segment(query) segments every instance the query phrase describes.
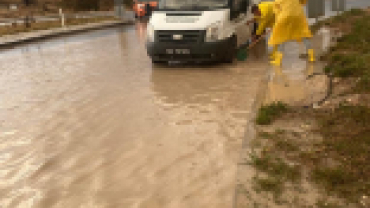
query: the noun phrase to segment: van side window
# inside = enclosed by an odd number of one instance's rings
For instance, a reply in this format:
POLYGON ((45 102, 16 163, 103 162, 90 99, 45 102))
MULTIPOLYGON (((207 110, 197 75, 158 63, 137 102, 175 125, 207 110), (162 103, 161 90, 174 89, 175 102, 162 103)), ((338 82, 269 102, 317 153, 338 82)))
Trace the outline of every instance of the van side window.
POLYGON ((241 4, 242 0, 233 0, 233 8, 237 11, 241 10, 240 9, 241 4))
POLYGON ((240 13, 240 4, 241 0, 230 0, 232 1, 230 13, 230 19, 232 20, 238 17, 240 13))
POLYGON ((236 18, 242 13, 246 13, 247 9, 247 8, 249 5, 249 0, 230 0, 232 1, 231 14, 231 19, 235 19, 236 18))

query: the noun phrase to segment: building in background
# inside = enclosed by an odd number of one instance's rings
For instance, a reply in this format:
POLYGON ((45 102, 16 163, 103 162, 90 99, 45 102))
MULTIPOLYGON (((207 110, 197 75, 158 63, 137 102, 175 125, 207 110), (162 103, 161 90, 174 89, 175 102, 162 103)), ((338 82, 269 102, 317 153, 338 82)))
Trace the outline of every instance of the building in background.
POLYGON ((159 0, 134 0, 133 3, 133 10, 135 13, 135 18, 141 18, 145 16, 149 16, 151 15, 151 11, 153 11, 158 5, 159 0))

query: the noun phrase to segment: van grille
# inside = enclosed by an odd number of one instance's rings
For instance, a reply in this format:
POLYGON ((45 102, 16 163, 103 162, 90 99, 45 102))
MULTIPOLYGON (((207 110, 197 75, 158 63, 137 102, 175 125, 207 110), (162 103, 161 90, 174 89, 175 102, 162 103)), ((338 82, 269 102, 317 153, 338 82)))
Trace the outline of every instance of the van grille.
POLYGON ((199 30, 183 30, 179 31, 179 30, 172 31, 168 31, 160 30, 161 31, 156 31, 156 40, 158 40, 158 42, 177 43, 181 44, 188 43, 200 43, 204 41, 205 33, 205 31, 199 30), (182 36, 182 38, 181 39, 177 39, 173 37, 175 36, 182 36))
POLYGON ((166 13, 166 16, 201 16, 201 13, 166 13))

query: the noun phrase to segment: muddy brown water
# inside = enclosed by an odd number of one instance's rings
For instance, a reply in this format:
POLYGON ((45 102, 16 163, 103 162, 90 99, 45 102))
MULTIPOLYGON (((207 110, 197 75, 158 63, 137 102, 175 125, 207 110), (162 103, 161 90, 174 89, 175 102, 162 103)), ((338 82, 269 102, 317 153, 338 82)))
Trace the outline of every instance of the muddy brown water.
POLYGON ((154 208, 175 208, 202 207, 223 208, 232 206, 234 193, 237 162, 248 118, 261 79, 266 69, 265 62, 252 58, 245 62, 228 65, 174 65, 153 67, 145 52, 145 22, 131 27, 114 28, 50 40, 1 51, 0 62, 0 207, 24 207, 47 208, 55 207, 154 208))

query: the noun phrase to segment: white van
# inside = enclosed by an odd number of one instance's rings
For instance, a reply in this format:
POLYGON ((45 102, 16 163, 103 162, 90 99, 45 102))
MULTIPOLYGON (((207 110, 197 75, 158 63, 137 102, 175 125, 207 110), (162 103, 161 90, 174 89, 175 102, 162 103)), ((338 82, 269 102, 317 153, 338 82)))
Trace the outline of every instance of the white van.
POLYGON ((215 61, 231 63, 234 60, 236 49, 239 45, 245 43, 251 35, 253 24, 248 25, 244 24, 253 17, 250 11, 251 4, 258 4, 261 0, 160 0, 157 10, 153 12, 153 14, 147 26, 147 51, 153 63, 158 63, 170 61, 215 61))

